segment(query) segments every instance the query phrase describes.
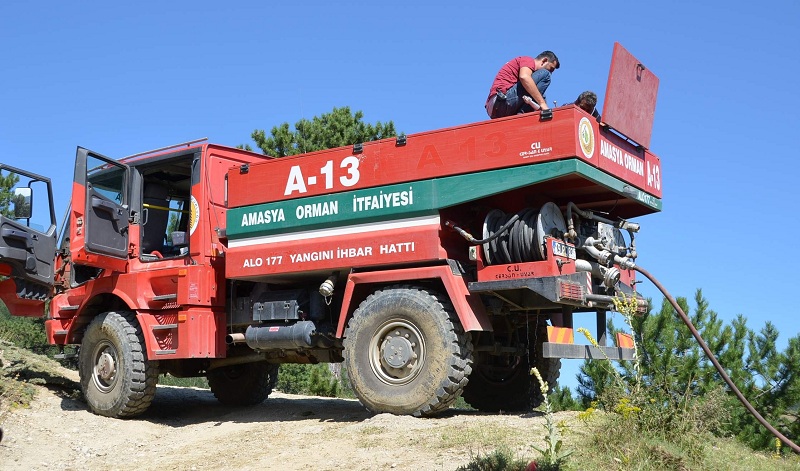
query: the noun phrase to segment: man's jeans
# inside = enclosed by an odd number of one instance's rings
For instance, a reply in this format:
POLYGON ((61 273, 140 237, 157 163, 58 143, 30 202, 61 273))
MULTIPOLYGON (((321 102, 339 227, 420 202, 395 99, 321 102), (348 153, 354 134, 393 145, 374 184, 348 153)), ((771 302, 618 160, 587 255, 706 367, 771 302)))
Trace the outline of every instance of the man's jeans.
MULTIPOLYGON (((496 118, 534 111, 531 107, 522 100, 522 96, 526 95, 527 92, 519 81, 505 93, 505 100, 496 94, 487 103, 487 112, 491 118, 496 118)), ((533 72, 532 77, 540 93, 545 97, 545 92, 549 86, 551 81, 551 73, 546 69, 540 69, 533 72)))

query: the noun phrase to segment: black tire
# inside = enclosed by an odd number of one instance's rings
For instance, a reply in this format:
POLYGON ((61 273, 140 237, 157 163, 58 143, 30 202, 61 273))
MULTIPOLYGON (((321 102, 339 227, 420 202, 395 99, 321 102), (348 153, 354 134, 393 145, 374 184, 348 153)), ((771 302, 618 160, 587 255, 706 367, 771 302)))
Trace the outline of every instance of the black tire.
POLYGON ((219 402, 226 405, 239 406, 250 406, 260 404, 270 395, 278 381, 278 375, 279 365, 262 362, 255 362, 217 368, 209 371, 207 377, 210 389, 219 402))
POLYGON ((346 329, 344 344, 345 363, 355 395, 370 411, 379 413, 386 412, 400 415, 431 416, 446 410, 459 396, 471 371, 472 347, 469 334, 463 331, 452 306, 447 300, 430 291, 411 287, 390 287, 371 294, 356 310, 346 329))
POLYGON ((538 380, 530 374, 531 368, 536 367, 550 390, 554 388, 560 375, 561 360, 557 358, 540 358, 541 344, 547 339, 546 323, 541 322, 535 330, 531 328, 530 336, 522 337, 530 340, 534 347, 528 349, 528 358, 517 356, 496 356, 483 352, 476 356, 472 374, 470 375, 469 382, 463 393, 464 400, 471 406, 483 412, 527 412, 540 405, 544 399, 538 380))
POLYGON ((143 413, 150 405, 155 394, 158 377, 158 362, 146 360, 143 334, 133 312, 121 311, 100 314, 89 324, 82 341, 79 356, 79 373, 82 392, 91 410, 96 414, 116 418, 129 418, 143 413))

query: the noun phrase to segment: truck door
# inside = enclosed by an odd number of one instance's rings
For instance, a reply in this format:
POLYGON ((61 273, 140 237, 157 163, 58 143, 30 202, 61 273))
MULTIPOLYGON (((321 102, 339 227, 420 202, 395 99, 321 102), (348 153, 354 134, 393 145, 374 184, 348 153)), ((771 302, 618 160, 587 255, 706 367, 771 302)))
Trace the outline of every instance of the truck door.
POLYGON ((73 222, 70 228, 70 248, 72 263, 123 272, 127 269, 129 237, 129 220, 131 216, 129 197, 130 170, 128 166, 79 146, 77 151, 74 177, 72 201, 72 212, 73 222))
POLYGON ((54 277, 54 265, 56 241, 56 221, 50 179, 0 163, 0 275, 7 277, 0 282, 0 297, 11 314, 22 316, 42 316, 44 303, 50 295, 54 277))

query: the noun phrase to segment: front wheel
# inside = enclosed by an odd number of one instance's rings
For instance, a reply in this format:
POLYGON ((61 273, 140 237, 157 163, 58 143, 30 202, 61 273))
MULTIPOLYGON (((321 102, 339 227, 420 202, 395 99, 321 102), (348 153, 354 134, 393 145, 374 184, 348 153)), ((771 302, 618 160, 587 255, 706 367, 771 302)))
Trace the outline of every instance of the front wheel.
POLYGON ((120 311, 100 314, 89 325, 82 340, 79 357, 79 370, 81 387, 85 398, 91 410, 96 414, 117 418, 127 418, 141 414, 149 407, 155 394, 158 375, 158 363, 146 360, 143 335, 133 312, 120 311))
POLYGON ((345 362, 356 397, 371 411, 420 416, 434 415, 448 408, 459 396, 471 371, 472 349, 469 334, 464 333, 449 302, 431 291, 409 287, 392 287, 372 293, 356 310, 345 332, 345 362))

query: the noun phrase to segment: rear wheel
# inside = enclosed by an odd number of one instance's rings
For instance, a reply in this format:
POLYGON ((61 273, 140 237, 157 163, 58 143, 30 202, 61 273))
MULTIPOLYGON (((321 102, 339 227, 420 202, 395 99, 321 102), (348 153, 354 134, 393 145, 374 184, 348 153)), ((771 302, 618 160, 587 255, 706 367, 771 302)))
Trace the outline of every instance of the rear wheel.
POLYGON ((278 381, 278 375, 279 365, 262 362, 256 362, 222 367, 214 369, 208 372, 207 377, 210 389, 219 402, 226 405, 243 406, 249 406, 258 404, 264 401, 271 393, 278 381))
POLYGON ((91 410, 96 414, 118 418, 132 417, 140 414, 148 408, 155 394, 158 375, 158 363, 145 359, 144 341, 142 331, 132 311, 100 313, 89 325, 84 335, 79 356, 79 370, 81 387, 85 398, 91 410))
POLYGON ((464 400, 473 407, 483 412, 520 412, 529 411, 543 403, 544 397, 537 379, 530 374, 531 368, 536 367, 550 390, 554 388, 560 375, 561 360, 557 358, 542 358, 540 354, 542 349, 541 345, 547 338, 546 322, 541 321, 536 328, 532 326, 530 334, 526 337, 523 326, 524 341, 532 346, 528 348, 528 356, 498 356, 482 352, 476 356, 475 363, 469 382, 463 393, 464 400))
POLYGON ((469 334, 464 333, 449 302, 430 291, 411 287, 391 287, 374 293, 361 303, 349 323, 345 335, 345 362, 355 394, 370 411, 423 416, 433 415, 447 409, 459 397, 471 370, 472 356, 469 334))

